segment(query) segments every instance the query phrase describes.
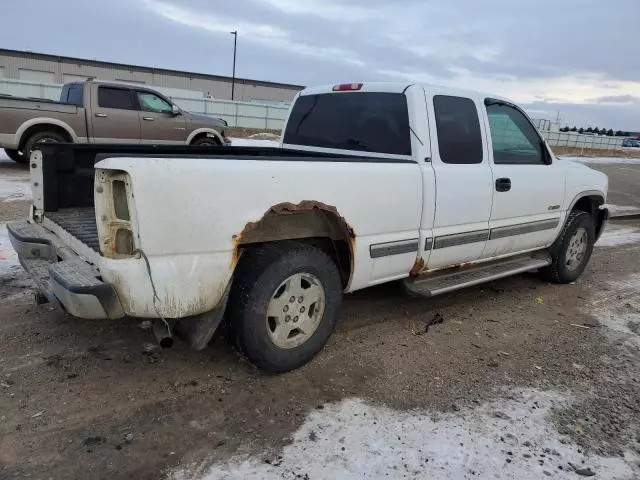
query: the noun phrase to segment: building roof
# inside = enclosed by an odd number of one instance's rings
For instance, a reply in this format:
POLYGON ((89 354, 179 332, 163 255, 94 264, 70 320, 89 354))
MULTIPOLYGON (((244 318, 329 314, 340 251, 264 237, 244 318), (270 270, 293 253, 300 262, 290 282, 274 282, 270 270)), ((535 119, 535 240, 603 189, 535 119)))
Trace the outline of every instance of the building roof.
MULTIPOLYGON (((179 75, 212 80, 222 80, 231 81, 232 77, 201 73, 161 68, 135 65, 103 61, 94 59, 62 56, 50 54, 0 48, 0 56, 16 56, 41 60, 60 62, 80 63, 100 67, 106 67, 127 69, 150 73, 168 74, 179 75)), ((287 88, 294 90, 299 90, 305 87, 301 85, 288 84, 259 80, 248 79, 236 77, 236 82, 254 84, 264 86, 287 88)))

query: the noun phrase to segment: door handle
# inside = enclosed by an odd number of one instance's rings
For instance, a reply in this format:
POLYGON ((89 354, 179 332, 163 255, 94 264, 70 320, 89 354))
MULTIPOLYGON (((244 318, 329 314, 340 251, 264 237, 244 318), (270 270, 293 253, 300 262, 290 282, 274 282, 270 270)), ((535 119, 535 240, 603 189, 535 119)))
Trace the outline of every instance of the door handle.
POLYGON ((148 121, 154 121, 154 117, 143 117, 143 120, 148 121))
POLYGON ((500 178, 496 180, 495 185, 496 191, 501 192, 506 192, 510 190, 511 188, 511 182, 510 178, 500 178))
POLYGON ((108 115, 104 113, 95 113, 95 117, 104 118, 108 117, 108 115))

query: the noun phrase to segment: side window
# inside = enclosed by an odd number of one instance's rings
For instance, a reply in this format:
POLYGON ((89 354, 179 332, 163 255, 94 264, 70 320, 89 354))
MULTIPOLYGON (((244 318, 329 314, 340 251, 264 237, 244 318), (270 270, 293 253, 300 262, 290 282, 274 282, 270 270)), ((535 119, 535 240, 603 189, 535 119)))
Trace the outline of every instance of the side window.
POLYGON ((488 116, 493 147, 494 164, 511 164, 515 165, 522 164, 545 164, 541 140, 534 128, 522 113, 516 109, 506 104, 490 103, 486 106, 488 116))
POLYGON ((145 111, 163 113, 172 113, 172 105, 157 95, 150 92, 141 91, 137 91, 138 102, 141 110, 145 111))
POLYGON ((135 110, 135 108, 132 95, 130 90, 126 89, 102 86, 98 86, 98 107, 118 109, 135 110))
POLYGON ((483 162, 482 140, 477 109, 472 99, 461 97, 437 95, 433 98, 440 157, 444 163, 455 164, 478 164, 483 162))

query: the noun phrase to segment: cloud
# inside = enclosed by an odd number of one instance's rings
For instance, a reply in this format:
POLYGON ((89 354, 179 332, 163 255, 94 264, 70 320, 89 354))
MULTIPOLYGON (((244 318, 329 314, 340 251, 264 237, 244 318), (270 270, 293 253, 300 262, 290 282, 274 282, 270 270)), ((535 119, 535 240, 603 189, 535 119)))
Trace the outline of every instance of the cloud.
POLYGON ((640 97, 632 96, 634 95, 625 95, 604 96, 594 99, 594 103, 602 104, 617 105, 640 105, 640 97))
POLYGON ((313 16, 335 21, 339 21, 348 23, 353 22, 364 22, 381 16, 378 9, 342 3, 342 4, 331 1, 307 0, 261 0, 261 3, 265 3, 287 14, 313 16))
POLYGON ((202 11, 187 8, 167 2, 156 0, 143 0, 143 4, 149 9, 158 15, 175 22, 186 26, 201 29, 216 34, 227 34, 232 31, 241 32, 243 41, 269 47, 286 53, 330 59, 357 66, 365 66, 365 62, 355 53, 341 48, 311 45, 293 40, 289 32, 283 29, 273 25, 229 18, 219 14, 212 14, 202 11))

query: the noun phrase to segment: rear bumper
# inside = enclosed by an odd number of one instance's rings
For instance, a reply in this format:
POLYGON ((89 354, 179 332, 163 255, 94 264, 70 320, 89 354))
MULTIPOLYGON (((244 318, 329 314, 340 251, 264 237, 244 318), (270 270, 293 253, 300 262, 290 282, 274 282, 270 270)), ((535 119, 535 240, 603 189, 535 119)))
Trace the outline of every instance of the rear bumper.
POLYGON ((102 319, 107 318, 112 319, 124 316, 124 312, 115 290, 111 284, 102 281, 98 270, 80 257, 62 242, 53 234, 42 227, 25 221, 20 221, 7 224, 10 241, 18 255, 21 265, 31 276, 39 289, 50 301, 59 305, 71 315, 82 318, 102 319))

